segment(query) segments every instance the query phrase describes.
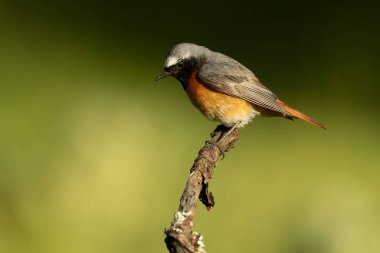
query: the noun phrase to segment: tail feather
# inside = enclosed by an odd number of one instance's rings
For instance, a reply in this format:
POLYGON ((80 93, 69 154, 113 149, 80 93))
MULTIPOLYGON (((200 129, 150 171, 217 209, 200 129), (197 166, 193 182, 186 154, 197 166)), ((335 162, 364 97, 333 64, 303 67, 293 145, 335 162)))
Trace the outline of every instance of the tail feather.
POLYGON ((276 101, 286 112, 290 114, 290 116, 301 119, 305 121, 320 127, 324 129, 327 129, 323 124, 315 120, 300 112, 295 109, 294 109, 287 105, 283 102, 281 100, 277 99, 276 101))

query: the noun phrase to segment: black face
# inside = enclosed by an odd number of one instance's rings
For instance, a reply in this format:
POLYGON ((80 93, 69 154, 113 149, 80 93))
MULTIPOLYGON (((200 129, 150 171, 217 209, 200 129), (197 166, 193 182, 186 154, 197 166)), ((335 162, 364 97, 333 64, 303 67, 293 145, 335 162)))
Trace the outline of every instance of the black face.
POLYGON ((195 69, 196 62, 194 58, 189 58, 191 59, 182 59, 178 61, 175 65, 168 67, 170 68, 165 68, 165 71, 169 72, 171 75, 181 82, 182 85, 185 89, 188 80, 195 69))
POLYGON ((158 76, 156 80, 159 80, 168 76, 172 76, 174 77, 181 82, 183 88, 186 88, 187 84, 188 81, 191 76, 191 74, 199 68, 202 61, 198 61, 193 57, 185 59, 180 59, 177 63, 167 68, 167 66, 164 70, 162 74, 158 76))

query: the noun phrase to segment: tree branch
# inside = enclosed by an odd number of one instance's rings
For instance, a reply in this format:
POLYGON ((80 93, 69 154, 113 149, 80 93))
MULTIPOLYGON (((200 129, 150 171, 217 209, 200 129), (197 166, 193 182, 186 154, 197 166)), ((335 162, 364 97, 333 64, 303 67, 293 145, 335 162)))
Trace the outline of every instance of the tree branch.
POLYGON ((190 175, 180 201, 180 205, 171 224, 170 228, 164 231, 166 236, 165 241, 168 250, 172 253, 205 253, 203 239, 201 235, 193 231, 193 223, 196 205, 199 199, 209 211, 215 204, 212 193, 208 191, 208 183, 213 175, 213 170, 221 156, 224 157, 224 153, 233 148, 234 143, 238 140, 239 136, 238 130, 236 129, 221 139, 219 138, 229 131, 229 129, 220 124, 211 135, 211 140, 207 141, 204 147, 200 149, 198 156, 195 160, 193 165, 190 171, 190 175))

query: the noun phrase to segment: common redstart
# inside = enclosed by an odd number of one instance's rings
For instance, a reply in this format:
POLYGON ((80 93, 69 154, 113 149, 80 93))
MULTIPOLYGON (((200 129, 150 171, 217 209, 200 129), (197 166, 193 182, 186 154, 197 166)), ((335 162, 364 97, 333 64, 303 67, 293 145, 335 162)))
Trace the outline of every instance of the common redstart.
POLYGON ((256 116, 275 116, 282 117, 293 120, 298 118, 320 127, 326 129, 323 124, 296 110, 287 105, 279 99, 276 95, 260 82, 256 76, 247 68, 237 61, 221 53, 212 51, 205 47, 189 43, 182 43, 174 46, 169 52, 165 62, 164 70, 156 79, 156 81, 169 76, 175 77, 182 85, 193 105, 199 109, 208 119, 220 122, 225 126, 233 129, 243 127, 248 123, 256 116))

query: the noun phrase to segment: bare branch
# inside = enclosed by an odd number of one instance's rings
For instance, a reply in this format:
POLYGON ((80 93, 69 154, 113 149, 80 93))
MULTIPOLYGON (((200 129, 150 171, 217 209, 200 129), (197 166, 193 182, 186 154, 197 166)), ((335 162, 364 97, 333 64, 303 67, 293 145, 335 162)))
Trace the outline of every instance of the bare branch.
POLYGON ((198 156, 195 160, 193 165, 190 171, 190 175, 182 195, 179 208, 171 224, 170 228, 164 231, 166 236, 165 241, 167 247, 171 253, 205 253, 203 239, 201 235, 193 231, 193 223, 196 205, 199 199, 205 205, 208 210, 212 208, 215 203, 212 193, 208 191, 208 183, 211 179, 213 175, 213 170, 216 165, 219 158, 231 149, 240 136, 237 129, 222 138, 221 137, 230 129, 220 125, 214 131, 211 135, 211 140, 207 141, 204 147, 200 149, 198 156))

